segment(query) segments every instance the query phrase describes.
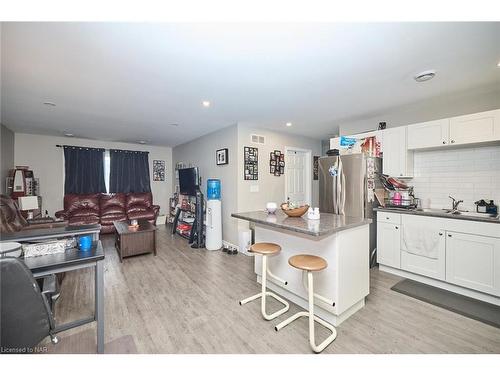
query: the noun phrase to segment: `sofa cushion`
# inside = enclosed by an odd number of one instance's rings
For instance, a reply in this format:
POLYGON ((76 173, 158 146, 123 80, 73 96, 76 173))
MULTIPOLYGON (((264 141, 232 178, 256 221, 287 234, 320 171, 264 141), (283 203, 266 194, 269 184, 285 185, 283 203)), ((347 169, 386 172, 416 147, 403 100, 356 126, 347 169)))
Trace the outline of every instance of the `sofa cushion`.
POLYGON ((68 222, 69 225, 77 226, 82 225, 92 225, 99 224, 100 220, 98 216, 90 216, 86 215, 88 216, 75 216, 69 217, 68 222))
POLYGON ((115 213, 113 214, 108 214, 101 216, 101 217, 100 221, 101 225, 113 225, 113 222, 116 221, 123 221, 127 220, 127 215, 124 213, 115 213))
POLYGON ((67 214, 67 217, 70 218, 74 216, 95 216, 99 217, 100 213, 99 202, 99 198, 100 194, 69 194, 64 197, 64 208, 67 214))
POLYGON ((128 212, 127 216, 129 220, 134 220, 134 219, 138 220, 142 219, 147 220, 153 220, 155 219, 155 215, 154 210, 150 208, 151 209, 146 209, 142 211, 136 211, 128 212))
POLYGON ((115 193, 113 194, 102 194, 100 198, 100 212, 101 216, 112 214, 120 214, 125 215, 126 201, 126 195, 123 193, 115 193))
POLYGON ((127 193, 126 208, 127 214, 134 212, 142 211, 146 211, 150 209, 152 205, 152 193, 127 193))

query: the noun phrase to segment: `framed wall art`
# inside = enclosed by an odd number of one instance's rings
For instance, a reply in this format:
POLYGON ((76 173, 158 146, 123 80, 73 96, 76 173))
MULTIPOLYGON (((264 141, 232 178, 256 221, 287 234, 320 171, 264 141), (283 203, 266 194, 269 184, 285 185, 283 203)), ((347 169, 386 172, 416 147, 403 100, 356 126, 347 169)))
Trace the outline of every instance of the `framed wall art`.
POLYGON ((253 147, 248 147, 244 146, 244 180, 258 180, 258 149, 253 147))
POLYGON ((229 163, 228 148, 223 148, 225 149, 220 149, 216 151, 216 165, 225 165, 229 163))
POLYGON ((319 178, 319 156, 313 156, 313 180, 318 180, 319 178))
POLYGON ((153 160, 153 181, 165 181, 165 161, 163 160, 153 160))
POLYGON ((285 161, 284 157, 285 155, 278 150, 276 150, 270 153, 270 174, 271 174, 278 177, 284 174, 285 168, 285 161))

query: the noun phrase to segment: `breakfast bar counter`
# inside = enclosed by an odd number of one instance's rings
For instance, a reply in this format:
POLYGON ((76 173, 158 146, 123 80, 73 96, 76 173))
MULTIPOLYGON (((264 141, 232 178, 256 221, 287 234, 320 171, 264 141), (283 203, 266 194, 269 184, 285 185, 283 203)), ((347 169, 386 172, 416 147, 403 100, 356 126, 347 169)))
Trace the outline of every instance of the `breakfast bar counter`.
MULTIPOLYGON (((322 213, 319 220, 309 220, 306 215, 302 217, 289 217, 281 211, 269 215, 264 211, 249 212, 232 214, 233 217, 249 222, 254 234, 255 242, 271 242, 280 245, 282 250, 279 254, 269 257, 268 266, 272 273, 286 281, 286 285, 268 278, 268 288, 302 307, 307 308, 307 295, 302 272, 290 266, 287 261, 292 255, 303 254, 318 255, 328 262, 328 268, 315 273, 315 292, 334 302, 331 306, 320 299, 315 300, 315 314, 336 326, 363 307, 365 298, 369 293, 369 229, 370 219, 322 213)), ((257 275, 257 281, 261 283, 261 257, 256 255, 254 268, 257 275)))

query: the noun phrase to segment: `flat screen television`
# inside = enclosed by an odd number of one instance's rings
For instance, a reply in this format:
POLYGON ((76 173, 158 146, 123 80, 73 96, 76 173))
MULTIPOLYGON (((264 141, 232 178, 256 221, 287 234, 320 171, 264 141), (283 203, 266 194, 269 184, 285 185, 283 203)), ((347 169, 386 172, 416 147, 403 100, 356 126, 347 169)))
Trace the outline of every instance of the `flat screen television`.
POLYGON ((195 167, 191 168, 178 169, 179 175, 179 182, 180 194, 185 195, 191 196, 195 196, 199 186, 199 177, 198 168, 195 167))

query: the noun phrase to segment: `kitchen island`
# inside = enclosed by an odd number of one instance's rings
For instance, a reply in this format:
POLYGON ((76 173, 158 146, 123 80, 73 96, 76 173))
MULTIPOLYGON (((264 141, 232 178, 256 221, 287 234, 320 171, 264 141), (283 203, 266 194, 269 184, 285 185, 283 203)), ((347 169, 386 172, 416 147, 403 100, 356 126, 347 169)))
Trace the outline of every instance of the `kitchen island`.
MULTIPOLYGON (((302 272, 290 266, 287 259, 296 254, 308 254, 320 256, 328 262, 328 267, 324 270, 314 273, 315 293, 335 302, 332 306, 319 299, 315 301, 315 314, 336 326, 363 307, 365 298, 369 293, 369 229, 370 219, 322 213, 320 220, 309 220, 305 217, 292 218, 279 211, 274 214, 267 214, 264 210, 232 214, 233 217, 250 222, 250 226, 254 233, 255 242, 272 242, 281 246, 282 252, 268 259, 268 266, 272 273, 286 281, 286 285, 273 282, 272 278, 268 279, 268 288, 307 310, 307 291, 304 285, 302 272)), ((257 275, 257 281, 261 283, 261 257, 256 255, 254 268, 257 275)))

